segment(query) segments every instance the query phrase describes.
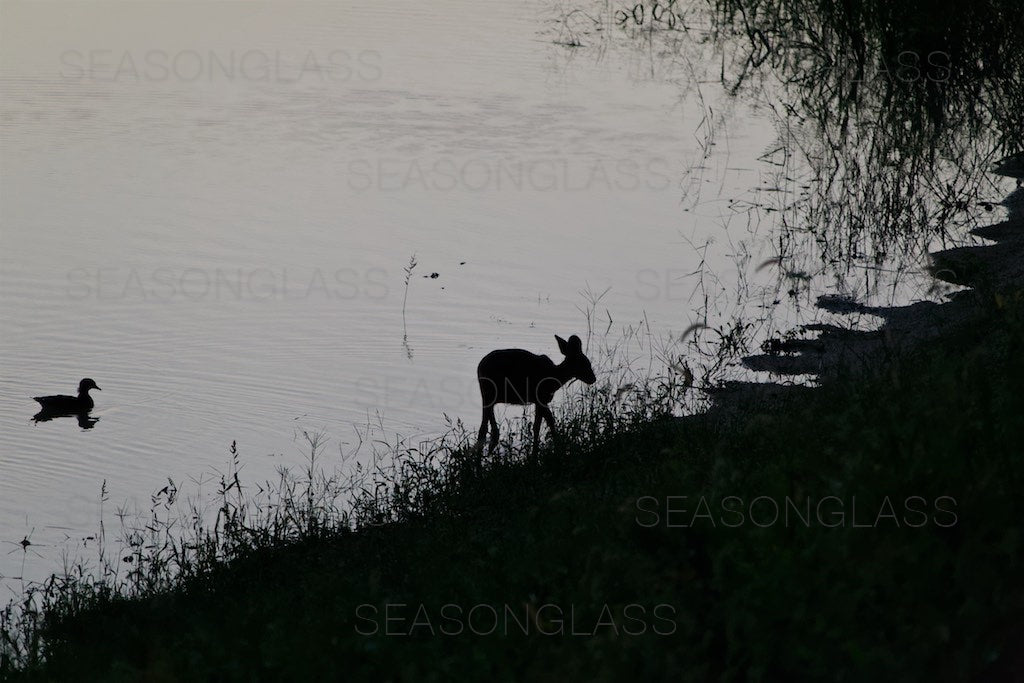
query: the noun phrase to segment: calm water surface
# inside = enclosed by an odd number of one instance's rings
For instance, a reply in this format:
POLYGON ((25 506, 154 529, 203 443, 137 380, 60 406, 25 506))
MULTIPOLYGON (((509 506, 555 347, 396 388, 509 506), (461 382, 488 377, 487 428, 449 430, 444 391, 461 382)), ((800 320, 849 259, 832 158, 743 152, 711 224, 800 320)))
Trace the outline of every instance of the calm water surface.
POLYGON ((516 345, 557 356, 553 334, 586 333, 584 292, 605 293, 598 310, 616 329, 647 319, 653 334, 667 338, 697 321, 697 307, 758 283, 777 289, 775 275, 755 268, 774 253, 772 212, 741 211, 736 202, 764 199, 778 162, 770 154, 779 132, 757 102, 724 96, 698 64, 668 67, 652 53, 576 50, 557 44, 560 12, 540 3, 45 3, 2 5, 0 144, 0 576, 37 578, 54 569, 59 550, 96 530, 102 481, 109 491, 108 512, 120 503, 144 507, 169 476, 180 482, 225 466, 231 442, 237 441, 245 477, 258 481, 306 457, 301 430, 325 430, 333 451, 353 443, 353 426, 379 415, 387 433, 418 439, 440 431, 444 414, 476 423, 475 363, 489 349, 516 345), (85 375, 98 381, 96 427, 85 432, 71 418, 34 425, 32 395, 71 392, 85 375), (417 262, 408 288, 403 345, 404 268, 415 253, 417 262), (701 260, 718 278, 695 291, 701 260), (28 534, 38 555, 15 544, 28 534))

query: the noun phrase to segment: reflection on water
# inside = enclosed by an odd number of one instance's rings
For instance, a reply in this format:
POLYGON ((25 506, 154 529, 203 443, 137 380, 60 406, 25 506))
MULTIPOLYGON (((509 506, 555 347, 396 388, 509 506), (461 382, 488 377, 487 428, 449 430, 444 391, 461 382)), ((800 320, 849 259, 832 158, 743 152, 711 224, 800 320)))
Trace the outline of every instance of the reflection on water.
MULTIPOLYGON (((752 102, 773 121, 774 136, 763 148, 759 181, 726 199, 733 220, 746 222, 749 231, 776 243, 776 255, 761 262, 776 264, 777 286, 760 290, 756 283, 741 283, 735 295, 709 299, 715 312, 734 310, 730 327, 715 330, 707 347, 698 348, 704 334, 695 336, 697 351, 712 359, 711 370, 719 371, 717 353, 723 340, 742 354, 756 347, 755 342, 788 330, 794 322, 826 324, 813 299, 824 291, 877 306, 940 298, 954 289, 921 269, 932 249, 976 241, 967 230, 985 222, 1009 183, 990 174, 994 160, 1019 149, 1024 109, 1024 62, 1017 58, 1024 34, 1016 3, 996 0, 966 7, 959 3, 927 5, 864 2, 833 5, 797 0, 763 3, 740 0, 716 0, 707 12, 690 3, 642 2, 567 19, 582 44, 604 54, 629 47, 655 71, 700 74, 686 86, 691 97, 703 100, 708 81, 716 81, 742 101, 752 102), (757 314, 770 308, 770 320, 757 314)), ((715 146, 734 144, 735 118, 728 109, 709 106, 696 129, 711 160, 715 146)), ((688 205, 695 212, 720 198, 707 196, 708 163, 695 163, 686 174, 697 182, 686 184, 688 205)), ((743 242, 736 249, 740 271, 756 262, 743 242)))
POLYGON ((52 410, 42 409, 32 417, 33 422, 47 422, 56 418, 71 417, 75 418, 80 428, 85 429, 92 429, 99 420, 99 417, 90 416, 88 412, 62 412, 58 410, 52 410))
MULTIPOLYGON (((35 527, 40 549, 88 535, 98 519, 102 481, 116 503, 143 498, 167 476, 182 482, 222 465, 237 440, 244 474, 257 482, 303 457, 302 430, 325 430, 341 449, 362 438, 351 426, 376 421, 386 434, 415 438, 440 430, 442 414, 474 424, 480 415, 474 366, 486 350, 514 345, 554 356, 551 334, 586 323, 612 337, 637 334, 696 377, 696 387, 751 375, 738 360, 796 323, 858 325, 814 305, 820 293, 844 294, 869 307, 941 297, 946 290, 925 270, 927 250, 968 239, 961 232, 1003 191, 984 173, 1021 125, 1018 23, 982 27, 967 20, 956 35, 898 30, 914 21, 874 4, 855 17, 787 2, 744 13, 736 3, 616 6, 590 2, 561 7, 399 3, 338 6, 282 3, 189 5, 61 4, 4 6, 0 45, 0 183, 0 319, 0 539, 17 539, 35 527), (104 378, 103 427, 87 431, 98 418, 30 422, 32 387, 65 383, 86 373, 104 378), (882 69, 904 51, 926 56, 913 80, 882 69)), ((22 575, 12 558, 0 557, 0 575, 22 575)), ((37 576, 53 567, 51 556, 24 571, 37 576)))

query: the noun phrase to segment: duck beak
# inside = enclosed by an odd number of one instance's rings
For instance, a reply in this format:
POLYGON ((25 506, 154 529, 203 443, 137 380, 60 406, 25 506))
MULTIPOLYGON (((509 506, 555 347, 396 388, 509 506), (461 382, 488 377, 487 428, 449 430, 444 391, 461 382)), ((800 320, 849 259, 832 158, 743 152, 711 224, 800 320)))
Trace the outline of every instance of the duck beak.
POLYGON ((97 390, 102 390, 101 388, 96 385, 95 384, 93 388, 95 388, 97 390))

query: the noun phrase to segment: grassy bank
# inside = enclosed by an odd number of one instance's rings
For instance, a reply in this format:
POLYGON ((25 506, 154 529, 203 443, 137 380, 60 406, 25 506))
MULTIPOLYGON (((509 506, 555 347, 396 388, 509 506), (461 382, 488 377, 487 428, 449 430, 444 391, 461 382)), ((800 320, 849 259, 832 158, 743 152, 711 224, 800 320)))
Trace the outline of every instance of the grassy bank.
POLYGON ((1024 322, 1020 295, 982 301, 977 319, 930 347, 894 357, 869 378, 839 375, 817 390, 685 420, 641 421, 586 444, 562 443, 538 461, 500 464, 445 491, 439 489, 403 521, 345 533, 310 534, 297 543, 253 551, 162 591, 128 600, 87 591, 52 607, 43 627, 47 661, 23 675, 43 679, 74 678, 168 680, 204 679, 503 680, 997 680, 1018 666, 1024 609, 1020 496, 1024 434, 1024 322))

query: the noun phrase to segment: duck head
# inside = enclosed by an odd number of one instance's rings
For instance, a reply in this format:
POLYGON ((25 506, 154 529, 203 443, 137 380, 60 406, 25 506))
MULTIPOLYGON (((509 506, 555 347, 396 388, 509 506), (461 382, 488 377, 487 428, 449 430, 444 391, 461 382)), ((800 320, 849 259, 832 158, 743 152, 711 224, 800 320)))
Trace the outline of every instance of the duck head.
POLYGON ((86 378, 81 380, 78 390, 79 394, 87 394, 89 390, 94 389, 101 390, 92 378, 86 378))

